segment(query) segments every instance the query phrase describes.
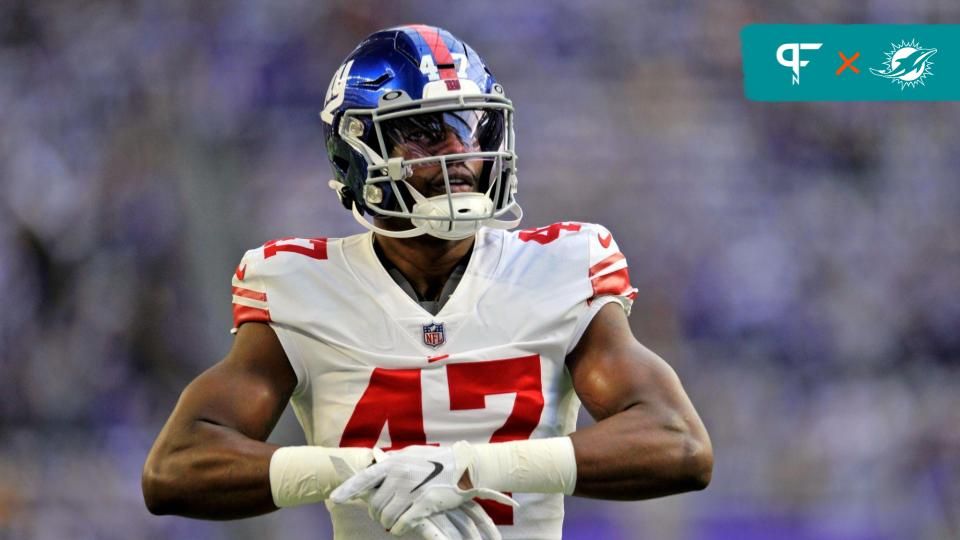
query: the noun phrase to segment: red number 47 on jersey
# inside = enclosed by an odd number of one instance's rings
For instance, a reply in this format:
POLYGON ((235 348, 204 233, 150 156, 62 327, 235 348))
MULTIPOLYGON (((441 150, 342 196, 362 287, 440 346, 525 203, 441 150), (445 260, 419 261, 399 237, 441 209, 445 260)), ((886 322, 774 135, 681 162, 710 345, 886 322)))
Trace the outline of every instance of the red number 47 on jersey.
MULTIPOLYGON (((487 395, 516 393, 513 409, 504 424, 491 435, 490 442, 502 442, 529 438, 538 424, 544 407, 539 354, 522 357, 490 361, 452 364, 446 366, 451 410, 484 409, 487 395)), ((378 368, 373 371, 368 385, 346 426, 340 443, 341 447, 374 447, 385 424, 392 442, 392 447, 386 450, 397 450, 410 445, 429 445, 424 430, 420 369, 405 369, 393 370, 378 368)), ((503 504, 480 501, 495 523, 505 525, 513 524, 512 508, 503 504)))

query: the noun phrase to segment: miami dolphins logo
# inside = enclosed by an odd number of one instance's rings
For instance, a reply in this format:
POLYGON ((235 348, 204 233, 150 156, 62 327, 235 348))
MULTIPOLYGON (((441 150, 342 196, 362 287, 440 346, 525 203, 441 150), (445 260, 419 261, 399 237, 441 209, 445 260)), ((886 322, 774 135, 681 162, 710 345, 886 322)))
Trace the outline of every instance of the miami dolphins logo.
POLYGON ((883 69, 869 68, 872 74, 889 79, 894 83, 899 83, 901 90, 907 87, 912 87, 925 84, 922 80, 933 74, 931 68, 934 64, 930 59, 938 50, 934 48, 926 49, 921 47, 915 39, 909 42, 903 41, 898 45, 891 43, 892 48, 890 52, 885 53, 886 59, 883 69))

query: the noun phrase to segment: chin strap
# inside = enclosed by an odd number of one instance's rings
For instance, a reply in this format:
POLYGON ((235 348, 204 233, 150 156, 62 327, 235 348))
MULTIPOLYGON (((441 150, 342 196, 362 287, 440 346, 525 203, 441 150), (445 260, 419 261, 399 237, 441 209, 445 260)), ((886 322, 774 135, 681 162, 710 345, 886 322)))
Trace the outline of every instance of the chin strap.
MULTIPOLYGON (((478 220, 420 219, 415 215, 410 217, 413 228, 401 231, 384 229, 365 219, 360 212, 356 201, 351 201, 351 212, 355 220, 366 229, 388 237, 399 238, 410 238, 426 234, 439 238, 450 240, 466 238, 475 234, 481 226, 506 230, 516 227, 522 219, 523 215, 522 209, 515 201, 506 209, 514 218, 508 220, 494 219, 478 220), (454 224, 453 230, 443 230, 434 225, 435 222, 449 227, 450 222, 454 224), (457 230, 456 223, 470 223, 470 227, 457 230)), ((442 195, 431 199, 443 199, 436 201, 432 201, 424 197, 416 190, 407 184, 414 197, 418 202, 415 206, 425 206, 429 208, 437 208, 436 203, 448 202, 448 196, 442 195)), ((342 202, 343 198, 342 190, 347 187, 339 181, 331 179, 328 183, 329 187, 336 192, 342 202)))

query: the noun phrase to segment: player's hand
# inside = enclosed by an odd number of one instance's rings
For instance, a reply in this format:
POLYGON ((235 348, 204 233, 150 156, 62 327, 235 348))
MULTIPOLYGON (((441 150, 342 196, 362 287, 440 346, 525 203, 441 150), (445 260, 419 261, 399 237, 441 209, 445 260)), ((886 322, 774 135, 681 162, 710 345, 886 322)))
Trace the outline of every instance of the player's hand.
POLYGON ((372 518, 398 537, 433 516, 461 507, 487 538, 500 538, 499 534, 489 518, 472 500, 476 498, 489 499, 516 507, 516 502, 502 493, 488 489, 460 489, 457 484, 470 464, 469 443, 460 442, 451 447, 413 446, 388 454, 380 453, 375 464, 351 477, 331 493, 331 501, 341 503, 359 497, 367 501, 372 518))
POLYGON ((474 499, 483 491, 492 491, 498 497, 483 497, 516 507, 517 503, 511 498, 497 491, 475 489, 465 490, 449 485, 433 485, 410 506, 396 521, 390 531, 394 535, 401 536, 411 529, 421 531, 421 525, 437 516, 448 516, 463 534, 466 527, 465 539, 490 540, 501 540, 501 535, 492 520, 474 499), (461 511, 470 519, 465 522, 459 515, 461 511))
POLYGON ((501 535, 493 522, 481 507, 473 500, 461 507, 444 513, 439 513, 422 520, 411 528, 425 540, 501 540, 501 535))

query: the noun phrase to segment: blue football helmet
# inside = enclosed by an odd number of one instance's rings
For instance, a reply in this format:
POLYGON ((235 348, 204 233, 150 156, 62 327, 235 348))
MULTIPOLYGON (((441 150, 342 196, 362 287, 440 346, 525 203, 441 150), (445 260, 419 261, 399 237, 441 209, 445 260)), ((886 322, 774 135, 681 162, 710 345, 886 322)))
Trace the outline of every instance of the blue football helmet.
POLYGON ((369 229, 391 237, 411 237, 426 234, 445 239, 459 239, 471 236, 482 226, 508 229, 517 225, 523 214, 515 198, 517 187, 512 105, 482 60, 471 47, 443 29, 419 24, 378 31, 367 38, 343 61, 329 85, 321 118, 324 124, 326 147, 336 178, 329 183, 358 222, 369 229), (411 228, 399 230, 381 228, 363 218, 364 212, 373 216, 410 220, 411 228), (421 193, 408 181, 416 174, 429 176, 428 193, 421 193))

